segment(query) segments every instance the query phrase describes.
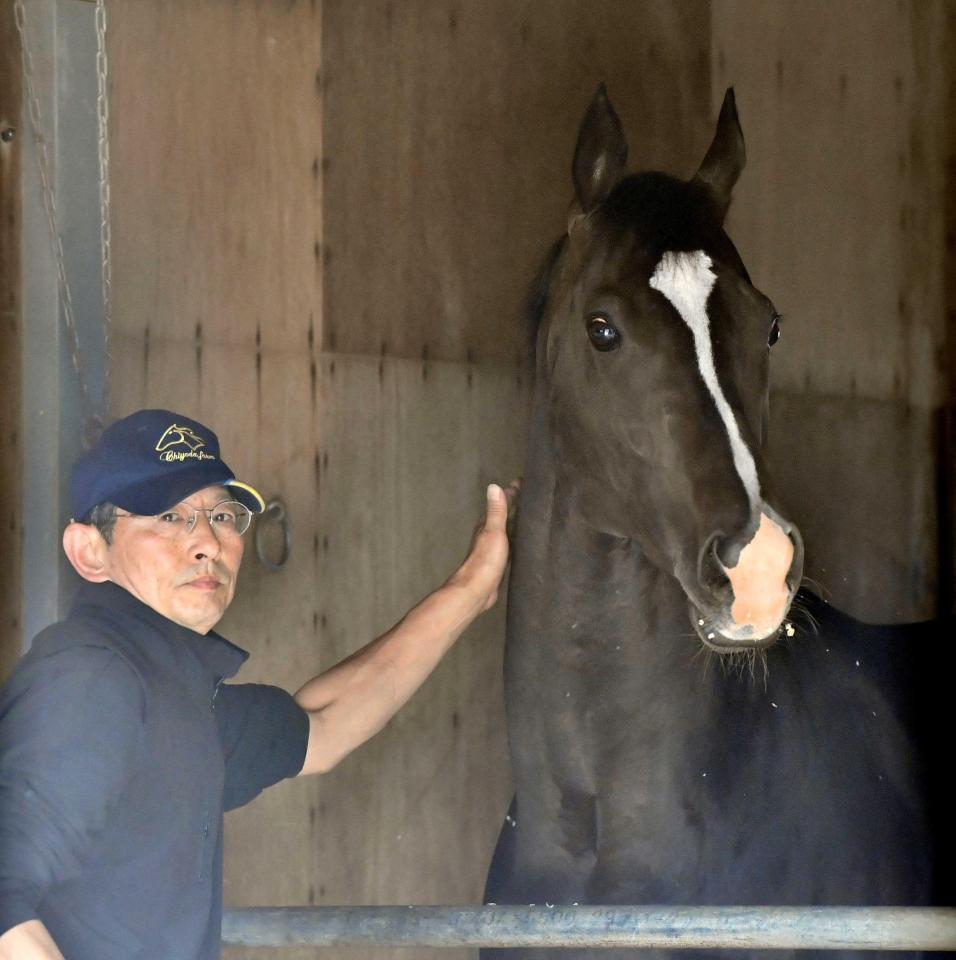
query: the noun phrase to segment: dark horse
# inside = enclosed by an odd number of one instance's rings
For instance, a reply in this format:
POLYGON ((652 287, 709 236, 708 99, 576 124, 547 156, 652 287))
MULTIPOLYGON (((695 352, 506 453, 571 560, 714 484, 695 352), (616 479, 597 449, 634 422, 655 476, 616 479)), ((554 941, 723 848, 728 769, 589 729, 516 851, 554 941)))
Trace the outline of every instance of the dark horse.
POLYGON ((754 286, 722 223, 746 156, 732 91, 725 98, 713 142, 697 174, 687 183, 659 173, 625 175, 627 143, 602 86, 583 120, 572 166, 575 193, 567 235, 553 248, 532 296, 536 335, 536 385, 510 589, 505 671, 507 715, 516 796, 500 836, 486 887, 487 901, 512 904, 919 905, 933 901, 930 824, 919 743, 921 662, 932 672, 926 630, 866 627, 801 591, 803 552, 798 531, 775 504, 762 454, 768 415, 768 354, 779 335, 779 317, 769 299, 754 286))

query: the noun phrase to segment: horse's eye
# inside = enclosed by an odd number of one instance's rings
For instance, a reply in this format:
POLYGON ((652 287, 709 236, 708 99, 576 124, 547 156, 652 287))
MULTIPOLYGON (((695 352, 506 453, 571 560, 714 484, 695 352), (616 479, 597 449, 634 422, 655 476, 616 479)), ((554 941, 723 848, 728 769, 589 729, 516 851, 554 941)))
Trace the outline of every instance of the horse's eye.
POLYGON ((620 333, 602 316, 593 316, 588 319, 587 330, 590 341, 595 348, 603 352, 612 350, 620 345, 620 333))
POLYGON ((768 346, 771 347, 780 339, 780 323, 782 316, 776 313, 773 315, 771 327, 768 339, 768 346))

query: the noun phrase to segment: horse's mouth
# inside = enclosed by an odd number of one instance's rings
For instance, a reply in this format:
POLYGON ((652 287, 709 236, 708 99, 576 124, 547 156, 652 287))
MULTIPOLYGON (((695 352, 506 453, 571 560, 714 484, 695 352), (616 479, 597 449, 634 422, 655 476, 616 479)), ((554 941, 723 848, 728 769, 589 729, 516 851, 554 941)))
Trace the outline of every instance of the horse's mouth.
POLYGON ((724 654, 759 651, 767 649, 773 645, 783 636, 792 635, 793 628, 785 617, 776 625, 764 631, 756 631, 752 625, 734 626, 721 617, 707 616, 691 604, 689 610, 694 629, 704 646, 717 653, 724 654))

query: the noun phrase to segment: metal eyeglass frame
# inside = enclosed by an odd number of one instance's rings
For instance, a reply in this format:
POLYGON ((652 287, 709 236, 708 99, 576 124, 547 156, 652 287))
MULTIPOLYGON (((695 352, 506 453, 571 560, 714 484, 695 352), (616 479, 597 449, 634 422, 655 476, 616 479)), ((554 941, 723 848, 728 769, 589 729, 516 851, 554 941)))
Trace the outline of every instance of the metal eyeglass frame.
MULTIPOLYGON (((164 516, 170 513, 175 513, 177 507, 183 506, 192 511, 192 516, 185 523, 185 527, 173 530, 173 536, 177 537, 184 533, 191 533, 195 528, 199 512, 205 513, 210 528, 218 539, 223 535, 232 536, 232 531, 217 525, 213 518, 216 511, 226 504, 235 504, 246 512, 246 524, 240 531, 237 527, 235 531, 239 538, 246 533, 252 524, 252 511, 238 500, 230 498, 218 502, 211 508, 196 508, 183 501, 157 515, 144 515, 148 518, 159 521, 164 516)), ((117 519, 145 516, 129 512, 116 514, 117 519)))

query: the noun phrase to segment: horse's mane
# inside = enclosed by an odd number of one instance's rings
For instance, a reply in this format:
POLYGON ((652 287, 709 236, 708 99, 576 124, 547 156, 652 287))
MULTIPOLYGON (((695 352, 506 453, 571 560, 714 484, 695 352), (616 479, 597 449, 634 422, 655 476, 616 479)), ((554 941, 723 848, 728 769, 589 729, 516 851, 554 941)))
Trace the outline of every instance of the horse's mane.
POLYGON ((634 234, 655 263, 667 251, 711 250, 722 247, 728 242, 722 229, 721 218, 713 198, 706 186, 694 180, 683 181, 656 170, 626 177, 616 186, 601 208, 602 219, 611 226, 634 234))
MULTIPOLYGON (((750 279, 732 243, 723 231, 720 214, 706 186, 693 180, 683 181, 661 172, 650 171, 627 176, 620 181, 599 209, 600 224, 617 234, 634 236, 652 263, 656 263, 665 252, 703 250, 720 251, 734 262, 745 278, 750 279)), ((549 306, 550 294, 556 268, 566 250, 568 237, 564 235, 552 244, 528 292, 525 312, 530 340, 530 354, 533 358, 538 333, 549 306)))
POLYGON ((543 262, 528 291, 525 306, 525 314, 528 323, 529 355, 533 360, 538 332, 548 306, 553 275, 557 264, 563 254, 567 240, 567 235, 563 235, 552 243, 543 262))

